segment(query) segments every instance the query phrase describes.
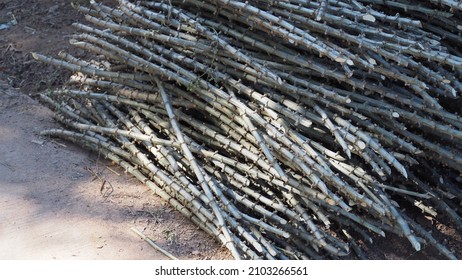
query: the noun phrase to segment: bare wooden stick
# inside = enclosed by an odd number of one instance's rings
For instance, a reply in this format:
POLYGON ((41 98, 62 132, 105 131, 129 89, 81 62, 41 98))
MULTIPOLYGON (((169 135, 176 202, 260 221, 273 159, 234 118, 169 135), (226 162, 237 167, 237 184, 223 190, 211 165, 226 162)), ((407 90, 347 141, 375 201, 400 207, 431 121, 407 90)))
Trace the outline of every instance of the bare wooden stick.
POLYGON ((166 256, 173 260, 178 260, 178 258, 177 258, 167 251, 162 248, 156 244, 153 240, 146 236, 138 230, 135 228, 133 227, 130 229, 145 241, 152 247, 166 256))

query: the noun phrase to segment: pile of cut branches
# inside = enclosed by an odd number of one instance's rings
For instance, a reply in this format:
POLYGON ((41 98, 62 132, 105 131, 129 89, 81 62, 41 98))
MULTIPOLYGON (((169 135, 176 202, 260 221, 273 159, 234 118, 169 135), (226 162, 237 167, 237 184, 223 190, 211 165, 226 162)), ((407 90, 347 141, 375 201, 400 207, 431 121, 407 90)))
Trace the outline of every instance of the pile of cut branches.
POLYGON ((406 210, 417 208, 426 215, 462 230, 461 210, 462 192, 462 120, 460 116, 462 105, 462 5, 460 1, 426 1, 408 0, 386 1, 351 0, 307 1, 295 0, 273 1, 192 0, 140 1, 119 0, 116 8, 91 1, 90 7, 77 7, 84 15, 89 24, 74 23, 79 32, 69 43, 89 53, 86 60, 62 52, 57 59, 34 53, 37 60, 71 70, 74 74, 65 88, 40 96, 56 109, 56 116, 67 128, 43 131, 42 135, 68 139, 101 153, 124 168, 204 230, 222 242, 237 259, 282 259, 367 258, 365 247, 377 237, 392 234, 405 236, 417 251, 424 245, 435 247, 445 257, 453 259, 458 255, 442 244, 406 210))

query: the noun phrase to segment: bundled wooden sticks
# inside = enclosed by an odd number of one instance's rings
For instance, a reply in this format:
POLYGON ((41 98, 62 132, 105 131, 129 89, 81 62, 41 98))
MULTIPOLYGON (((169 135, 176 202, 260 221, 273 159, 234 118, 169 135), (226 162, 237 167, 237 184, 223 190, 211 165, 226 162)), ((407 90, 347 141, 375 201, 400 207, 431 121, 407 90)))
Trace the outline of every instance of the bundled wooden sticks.
POLYGON ((71 70, 74 74, 65 88, 41 96, 55 109, 57 117, 67 128, 42 131, 43 135, 68 139, 101 153, 127 170, 200 227, 223 243, 237 259, 306 259, 367 257, 365 247, 374 237, 395 234, 405 236, 417 251, 424 245, 434 246, 445 257, 453 259, 458 255, 438 241, 414 216, 421 212, 462 230, 461 210, 462 192, 462 109, 462 17, 460 1, 375 1, 357 0, 301 1, 297 0, 275 1, 190 0, 146 1, 119 0, 115 8, 91 1, 91 7, 78 7, 88 22, 74 24, 79 31, 69 43, 88 52, 84 60, 61 52, 59 59, 33 54, 37 60, 71 70))

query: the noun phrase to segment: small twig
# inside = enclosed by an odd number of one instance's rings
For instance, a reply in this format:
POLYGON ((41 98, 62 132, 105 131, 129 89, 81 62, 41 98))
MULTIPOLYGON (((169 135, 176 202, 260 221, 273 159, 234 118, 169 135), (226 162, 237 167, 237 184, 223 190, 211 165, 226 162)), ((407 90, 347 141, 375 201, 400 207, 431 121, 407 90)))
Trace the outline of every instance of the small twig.
POLYGON ((51 140, 51 142, 56 144, 65 148, 67 148, 67 145, 66 145, 55 140, 51 140))
POLYGON ((105 200, 113 193, 114 189, 112 185, 109 181, 103 180, 100 188, 100 192, 105 200), (107 182, 108 186, 109 184, 109 187, 105 187, 107 182))
POLYGON ((0 165, 2 165, 9 169, 10 171, 14 172, 15 170, 11 167, 12 166, 6 163, 0 162, 0 165))
POLYGON ((145 241, 154 248, 166 256, 173 260, 178 260, 178 258, 177 258, 156 244, 155 243, 153 240, 146 236, 135 228, 133 227, 130 229, 134 232, 145 241))
POLYGON ((106 168, 118 176, 120 176, 122 175, 113 169, 107 166, 106 167, 106 168))

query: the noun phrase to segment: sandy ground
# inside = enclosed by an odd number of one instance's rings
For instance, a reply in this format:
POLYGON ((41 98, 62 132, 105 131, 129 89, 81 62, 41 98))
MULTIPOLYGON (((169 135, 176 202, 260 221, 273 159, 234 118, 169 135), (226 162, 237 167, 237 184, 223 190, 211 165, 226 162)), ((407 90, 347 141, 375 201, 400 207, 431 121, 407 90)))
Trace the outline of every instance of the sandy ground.
POLYGON ((41 138, 38 134, 41 130, 57 126, 52 117, 52 112, 29 97, 7 87, 5 81, 0 82, 0 259, 167 259, 131 232, 130 228, 134 227, 154 239, 156 243, 181 259, 204 259, 229 258, 228 253, 191 223, 152 194, 150 190, 119 169, 103 159, 67 142, 41 138))

